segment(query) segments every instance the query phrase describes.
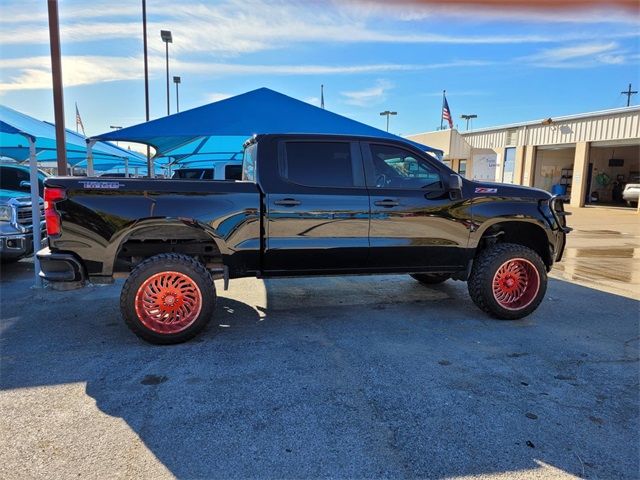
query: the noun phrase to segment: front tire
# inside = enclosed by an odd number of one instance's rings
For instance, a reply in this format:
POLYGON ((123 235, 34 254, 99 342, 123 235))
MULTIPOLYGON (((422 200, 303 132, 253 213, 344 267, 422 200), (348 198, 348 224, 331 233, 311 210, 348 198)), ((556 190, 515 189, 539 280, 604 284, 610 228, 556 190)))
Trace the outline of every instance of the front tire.
POLYGON ((450 275, 446 274, 428 273, 419 273, 415 274, 410 274, 410 276, 419 282, 425 285, 433 285, 440 284, 444 282, 450 278, 450 275))
POLYGON ((203 330, 213 315, 216 298, 215 286, 210 274, 202 263, 190 256, 172 253, 153 256, 139 264, 127 279, 122 290, 120 300, 120 308, 126 324, 136 335, 146 341, 156 344, 174 344, 184 342, 192 338, 203 330))
POLYGON ((547 277, 545 264, 537 253, 531 249, 517 244, 504 243, 495 245, 481 252, 475 260, 468 282, 468 291, 474 303, 481 309, 495 318, 506 320, 513 320, 522 318, 530 314, 538 307, 545 295, 547 286, 547 277))

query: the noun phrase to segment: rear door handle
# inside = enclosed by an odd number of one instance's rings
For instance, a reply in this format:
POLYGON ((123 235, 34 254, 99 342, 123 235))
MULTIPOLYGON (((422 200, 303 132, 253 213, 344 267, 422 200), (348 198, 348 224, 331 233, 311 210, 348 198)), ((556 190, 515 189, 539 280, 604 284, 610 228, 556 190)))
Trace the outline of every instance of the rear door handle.
POLYGON ((301 202, 291 198, 286 198, 282 200, 274 201, 275 205, 291 207, 293 206, 297 206, 301 204, 301 202))
POLYGON ((389 199, 388 199, 383 200, 374 202, 374 205, 378 206, 387 207, 391 207, 398 206, 400 203, 397 201, 389 199))

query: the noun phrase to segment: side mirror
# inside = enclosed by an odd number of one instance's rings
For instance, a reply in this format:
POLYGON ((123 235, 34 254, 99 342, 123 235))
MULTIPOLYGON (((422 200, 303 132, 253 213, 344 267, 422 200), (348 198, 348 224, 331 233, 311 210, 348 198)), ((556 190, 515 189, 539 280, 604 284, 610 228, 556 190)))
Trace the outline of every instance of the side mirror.
POLYGON ((19 184, 19 188, 22 189, 30 190, 30 182, 25 180, 21 180, 19 184))
POLYGON ((462 198, 462 189, 463 185, 461 177, 457 174, 450 174, 449 181, 449 191, 451 199, 458 199, 462 198))

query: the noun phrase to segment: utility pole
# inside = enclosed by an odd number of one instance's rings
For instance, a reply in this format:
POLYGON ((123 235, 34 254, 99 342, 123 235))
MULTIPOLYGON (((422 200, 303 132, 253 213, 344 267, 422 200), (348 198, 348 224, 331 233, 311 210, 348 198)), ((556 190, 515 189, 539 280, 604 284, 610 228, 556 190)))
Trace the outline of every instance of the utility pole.
POLYGON ((56 140, 57 164, 57 176, 68 176, 67 168, 66 145, 66 137, 64 115, 63 82, 62 81, 61 56, 59 27, 58 4, 57 0, 48 0, 48 11, 49 29, 53 87, 54 113, 56 140))
POLYGON ((631 90, 632 86, 631 82, 630 84, 629 82, 628 89, 629 90, 621 92, 622 95, 626 95, 627 97, 627 107, 631 106, 630 105, 631 96, 638 93, 638 91, 633 91, 631 90))

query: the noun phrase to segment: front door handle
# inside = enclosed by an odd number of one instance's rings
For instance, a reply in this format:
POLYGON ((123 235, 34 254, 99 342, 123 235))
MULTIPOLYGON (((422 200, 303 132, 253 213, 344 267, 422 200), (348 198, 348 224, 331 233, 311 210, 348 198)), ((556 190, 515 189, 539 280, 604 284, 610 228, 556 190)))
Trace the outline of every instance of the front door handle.
POLYGON ((374 205, 378 206, 387 207, 391 207, 398 206, 400 203, 397 201, 389 199, 388 199, 383 200, 374 202, 374 205))
POLYGON ((291 198, 286 198, 282 200, 274 201, 275 205, 291 207, 293 206, 297 206, 301 204, 301 202, 291 198))

